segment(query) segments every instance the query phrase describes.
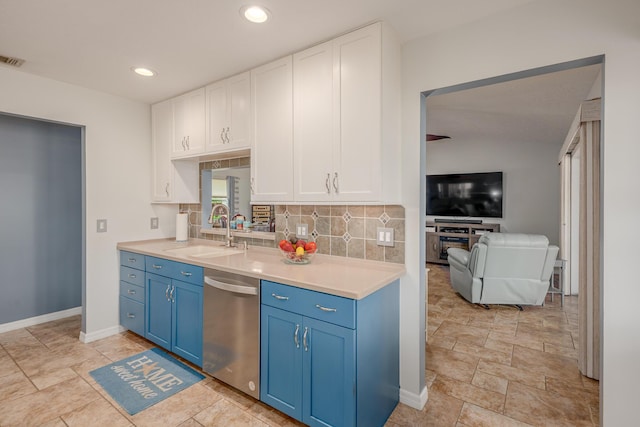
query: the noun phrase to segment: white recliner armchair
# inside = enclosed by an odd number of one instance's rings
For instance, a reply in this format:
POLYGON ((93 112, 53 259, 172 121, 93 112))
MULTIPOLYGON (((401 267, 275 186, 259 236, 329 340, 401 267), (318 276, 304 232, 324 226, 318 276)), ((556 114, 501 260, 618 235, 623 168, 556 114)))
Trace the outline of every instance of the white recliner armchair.
POLYGON ((547 237, 542 235, 507 233, 489 233, 482 236, 470 251, 458 248, 449 248, 447 252, 450 269, 451 285, 462 296, 471 303, 484 304, 486 309, 488 304, 500 304, 515 305, 521 309, 520 305, 542 305, 548 290, 550 279, 559 248, 549 244, 547 237))

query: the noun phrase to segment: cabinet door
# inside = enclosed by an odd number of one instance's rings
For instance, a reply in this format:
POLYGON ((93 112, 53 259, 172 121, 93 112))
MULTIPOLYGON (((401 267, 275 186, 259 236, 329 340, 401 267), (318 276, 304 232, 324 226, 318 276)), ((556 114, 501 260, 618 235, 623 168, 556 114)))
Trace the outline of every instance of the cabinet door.
POLYGON ((227 80, 227 125, 229 129, 227 136, 228 144, 231 148, 235 149, 250 148, 251 144, 251 107, 250 72, 242 73, 227 80))
POLYGON ((299 201, 320 201, 331 200, 333 195, 332 186, 335 173, 332 162, 333 118, 334 94, 333 90, 334 72, 333 43, 330 41, 295 54, 293 58, 294 88, 294 187, 295 199, 299 201))
POLYGON ((173 113, 171 99, 151 106, 152 116, 152 200, 157 202, 166 201, 171 201, 173 190, 173 166, 171 162, 171 158, 173 137, 173 113))
POLYGON ((251 71, 252 109, 252 144, 251 148, 252 202, 289 201, 293 200, 293 137, 292 58, 289 56, 282 59, 255 69, 251 71))
POLYGON ((437 234, 430 232, 426 232, 426 261, 436 263, 441 261, 439 257, 440 256, 439 237, 437 234))
POLYGON ((354 426, 356 422, 356 373, 355 330, 342 327, 305 317, 302 334, 303 360, 303 422, 311 426, 354 426))
POLYGON ((171 279, 150 273, 146 273, 146 287, 145 291, 146 301, 146 312, 145 337, 157 344, 171 351, 172 317, 172 304, 169 295, 171 288, 171 279))
POLYGON ((251 107, 250 73, 247 72, 210 85, 206 88, 207 118, 206 152, 213 152, 228 151, 238 149, 250 148, 250 129, 251 107))
POLYGON ((225 82, 219 82, 206 87, 206 111, 207 117, 206 122, 206 152, 216 152, 224 149, 226 143, 225 134, 227 126, 227 90, 225 82))
POLYGON ((382 143, 381 136, 382 65, 381 58, 381 26, 377 24, 355 31, 336 39, 334 43, 335 66, 339 75, 335 84, 336 102, 334 122, 334 175, 336 182, 337 199, 347 201, 375 201, 381 198, 382 171, 381 158, 382 143))
POLYGON ((201 88, 173 99, 174 135, 172 149, 172 158, 186 157, 203 152, 205 141, 205 89, 201 88))
POLYGON ((260 400, 298 420, 302 420, 302 316, 269 306, 261 305, 261 371, 260 400))
POLYGON ((203 287, 183 282, 177 280, 173 280, 170 295, 172 302, 172 315, 173 321, 171 337, 172 337, 172 347, 171 351, 199 366, 202 366, 202 336, 203 314, 203 287))

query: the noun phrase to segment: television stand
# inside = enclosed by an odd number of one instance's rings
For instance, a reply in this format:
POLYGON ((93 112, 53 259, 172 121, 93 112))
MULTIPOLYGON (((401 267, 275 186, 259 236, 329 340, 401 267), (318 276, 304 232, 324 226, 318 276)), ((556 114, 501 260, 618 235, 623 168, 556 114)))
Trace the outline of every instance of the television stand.
POLYGON ((484 223, 480 220, 451 220, 444 222, 437 220, 434 222, 426 222, 426 262, 431 263, 448 264, 447 257, 447 249, 451 247, 455 247, 469 250, 479 239, 481 235, 490 232, 500 232, 500 224, 494 224, 484 223))

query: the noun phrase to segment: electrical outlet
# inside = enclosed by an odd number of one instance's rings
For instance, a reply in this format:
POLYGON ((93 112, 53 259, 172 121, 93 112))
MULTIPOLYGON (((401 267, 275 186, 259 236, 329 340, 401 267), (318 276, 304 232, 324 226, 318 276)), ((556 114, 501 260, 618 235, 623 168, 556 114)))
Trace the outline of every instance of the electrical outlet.
POLYGON ((394 229, 392 228, 381 227, 377 227, 377 246, 389 246, 394 247, 394 229))
POLYGON ((308 225, 306 224, 297 224, 296 227, 296 237, 302 239, 307 239, 308 237, 308 225))
POLYGON ((157 217, 152 217, 150 220, 150 228, 153 229, 158 229, 159 225, 159 218, 157 217))
POLYGON ((102 233, 107 231, 107 219, 98 219, 97 222, 97 231, 98 233, 102 233))

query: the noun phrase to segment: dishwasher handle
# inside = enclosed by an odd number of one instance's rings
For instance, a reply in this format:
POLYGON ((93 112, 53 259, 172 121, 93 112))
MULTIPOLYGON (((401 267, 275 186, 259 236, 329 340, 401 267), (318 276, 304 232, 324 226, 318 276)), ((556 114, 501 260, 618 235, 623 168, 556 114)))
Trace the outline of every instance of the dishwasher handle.
POLYGON ((258 295, 258 288, 253 286, 244 286, 231 284, 218 281, 210 277, 206 276, 204 278, 204 282, 209 285, 220 290, 232 292, 241 294, 254 295, 258 295))

